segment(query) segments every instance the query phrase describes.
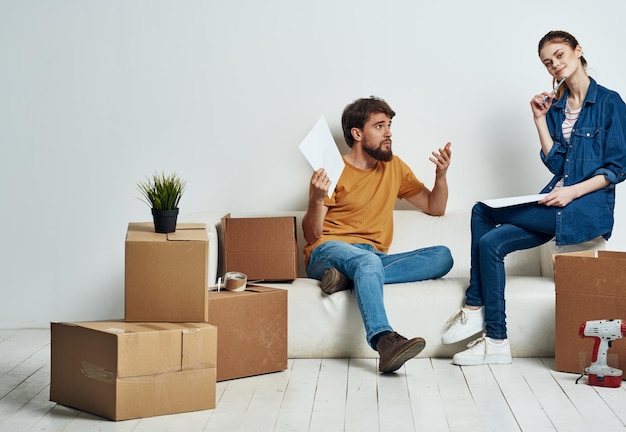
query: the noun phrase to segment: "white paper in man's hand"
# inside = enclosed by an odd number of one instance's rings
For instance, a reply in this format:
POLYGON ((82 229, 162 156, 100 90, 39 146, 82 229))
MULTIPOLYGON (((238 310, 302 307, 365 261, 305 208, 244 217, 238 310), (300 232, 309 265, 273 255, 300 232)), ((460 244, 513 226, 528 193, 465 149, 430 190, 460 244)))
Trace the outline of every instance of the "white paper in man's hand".
POLYGON ((314 170, 321 168, 325 169, 331 182, 328 192, 328 196, 331 197, 337 183, 345 166, 341 155, 333 138, 329 127, 323 114, 298 147, 314 170))

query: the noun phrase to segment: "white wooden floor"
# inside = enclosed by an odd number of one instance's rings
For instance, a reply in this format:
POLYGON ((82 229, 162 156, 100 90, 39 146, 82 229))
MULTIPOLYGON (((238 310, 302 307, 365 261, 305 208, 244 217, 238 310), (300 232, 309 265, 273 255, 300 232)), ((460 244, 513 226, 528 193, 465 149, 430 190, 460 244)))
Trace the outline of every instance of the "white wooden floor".
POLYGON ((626 385, 615 389, 588 386, 584 378, 576 385, 577 375, 553 372, 553 358, 514 359, 513 365, 460 368, 452 365, 449 359, 418 358, 409 361, 397 374, 378 375, 376 359, 290 359, 288 371, 217 383, 217 407, 213 410, 117 422, 108 421, 49 401, 50 357, 49 330, 0 330, 0 431, 14 432, 27 431, 147 431, 223 431, 321 431, 375 431, 392 432, 415 431, 531 431, 596 431, 601 432, 626 431, 626 385))

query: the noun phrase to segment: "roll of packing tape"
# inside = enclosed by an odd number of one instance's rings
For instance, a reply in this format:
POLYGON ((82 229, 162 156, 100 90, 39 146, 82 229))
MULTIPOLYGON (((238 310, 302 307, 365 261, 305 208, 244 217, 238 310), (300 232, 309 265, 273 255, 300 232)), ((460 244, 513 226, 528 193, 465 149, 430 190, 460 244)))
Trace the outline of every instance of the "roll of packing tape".
POLYGON ((224 287, 226 290, 238 292, 245 290, 247 283, 247 277, 245 274, 238 272, 227 272, 224 276, 224 287))

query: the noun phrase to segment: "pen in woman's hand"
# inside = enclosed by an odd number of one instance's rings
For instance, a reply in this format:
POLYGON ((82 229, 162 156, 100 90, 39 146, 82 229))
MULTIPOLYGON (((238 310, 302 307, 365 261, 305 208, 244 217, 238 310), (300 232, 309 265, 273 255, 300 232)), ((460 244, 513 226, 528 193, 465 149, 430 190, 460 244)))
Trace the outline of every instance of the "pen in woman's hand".
MULTIPOLYGON (((551 96, 553 96, 561 85, 567 78, 568 77, 563 77, 557 84, 554 88, 550 93, 551 96)), ((544 104, 549 100, 549 96, 546 96, 543 101, 542 103, 544 104)))

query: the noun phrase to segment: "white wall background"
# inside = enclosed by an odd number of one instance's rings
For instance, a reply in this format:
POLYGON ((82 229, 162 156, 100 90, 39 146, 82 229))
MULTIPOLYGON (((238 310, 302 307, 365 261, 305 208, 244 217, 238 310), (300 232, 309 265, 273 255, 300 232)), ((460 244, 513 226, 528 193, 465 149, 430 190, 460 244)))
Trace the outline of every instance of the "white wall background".
MULTIPOLYGON (((172 1, 0 0, 0 176, 2 187, 0 259, 0 328, 43 327, 56 320, 91 320, 123 317, 124 238, 128 221, 150 221, 149 208, 137 199, 136 182, 157 171, 176 171, 189 182, 180 206, 182 215, 204 210, 214 214, 261 213, 304 209, 311 170, 297 146, 323 112, 343 152, 347 149, 341 138, 340 117, 343 107, 357 97, 375 95, 385 98, 398 113, 394 121, 394 152, 406 160, 425 183, 432 185, 434 169, 428 159, 431 150, 453 141, 453 164, 449 172, 450 208, 468 207, 483 198, 536 193, 550 176, 537 157, 539 148, 529 106, 531 95, 550 88, 551 81, 537 57, 537 42, 550 29, 566 29, 578 37, 593 75, 604 85, 626 95, 623 19, 626 9, 624 1, 538 0, 515 2, 498 0, 388 1, 373 0, 172 1)), ((617 225, 609 248, 626 251, 626 187, 618 188, 617 225)))

